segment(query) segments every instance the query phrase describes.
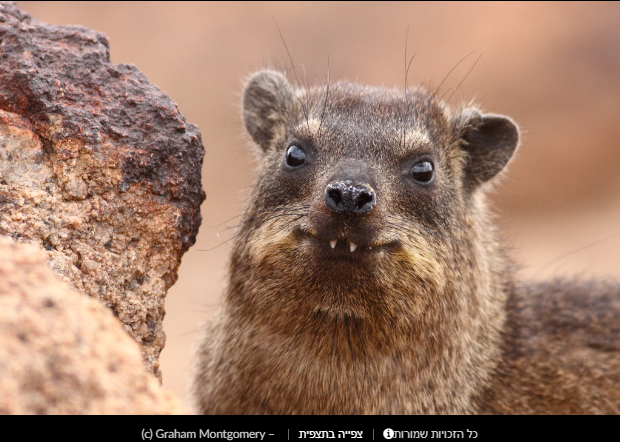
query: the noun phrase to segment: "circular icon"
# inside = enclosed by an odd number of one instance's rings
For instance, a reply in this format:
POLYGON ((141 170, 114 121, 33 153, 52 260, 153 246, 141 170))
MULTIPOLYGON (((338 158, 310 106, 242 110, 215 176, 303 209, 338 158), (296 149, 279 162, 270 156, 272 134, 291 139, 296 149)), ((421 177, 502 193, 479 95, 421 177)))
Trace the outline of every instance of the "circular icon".
POLYGON ((390 428, 386 428, 383 433, 384 438, 386 439, 390 439, 394 437, 394 431, 390 428))

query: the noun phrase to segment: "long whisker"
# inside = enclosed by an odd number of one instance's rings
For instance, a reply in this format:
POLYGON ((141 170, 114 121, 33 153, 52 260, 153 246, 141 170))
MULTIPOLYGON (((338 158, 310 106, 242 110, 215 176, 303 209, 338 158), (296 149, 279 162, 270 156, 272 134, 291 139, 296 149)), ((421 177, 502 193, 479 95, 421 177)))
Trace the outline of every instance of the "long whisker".
MULTIPOLYGON (((273 15, 272 18, 280 36, 288 56, 294 73, 295 80, 300 90, 304 90, 303 89, 300 82, 298 73, 295 67, 291 54, 285 41, 282 33, 273 15)), ((300 99, 298 99, 303 110, 307 123, 309 119, 309 110, 300 99)), ((307 88, 306 90, 306 96, 307 94, 307 88)))
MULTIPOLYGON (((307 212, 303 213, 295 212, 289 212, 285 213, 281 213, 265 219, 261 219, 259 224, 255 228, 251 229, 247 232, 245 232, 242 230, 237 233, 230 238, 226 240, 214 247, 207 249, 196 249, 199 251, 206 251, 208 252, 214 250, 231 241, 245 234, 243 238, 240 242, 240 244, 244 242, 250 234, 254 232, 255 229, 260 227, 266 222, 279 217, 288 216, 297 216, 297 218, 291 222, 293 222, 305 216, 307 216, 307 212)), ((252 217, 247 220, 243 220, 241 224, 246 224, 256 220, 256 217, 252 217)))
POLYGON ((433 97, 435 97, 440 89, 441 87, 453 71, 467 58, 477 51, 478 50, 475 50, 463 57, 447 74, 441 82, 433 94, 433 97))
POLYGON ((445 96, 448 92, 453 91, 456 89, 454 88, 448 88, 442 95, 440 99, 440 101, 444 101, 443 100, 445 96))
POLYGON ((240 239, 238 244, 234 252, 237 253, 239 249, 257 229, 261 227, 265 223, 273 219, 285 216, 298 216, 290 222, 292 223, 295 222, 304 217, 308 215, 304 213, 300 214, 294 214, 284 213, 286 214, 281 214, 268 218, 264 220, 258 225, 246 232, 244 236, 240 239))
POLYGON ((331 80, 330 75, 330 66, 329 55, 327 60, 328 68, 327 79, 326 92, 326 96, 324 102, 322 113, 319 126, 317 133, 317 136, 320 137, 320 133, 325 115, 327 107, 328 99, 329 99, 330 83, 331 80))
POLYGON ((420 231, 419 227, 409 221, 409 220, 390 215, 385 223, 395 230, 405 234, 409 234, 420 237, 428 237, 426 236, 438 237, 447 241, 451 241, 469 244, 488 244, 492 241, 480 241, 456 238, 450 231, 444 232, 436 230, 431 233, 430 232, 426 235, 420 231), (390 220, 394 220, 398 222, 388 221, 390 220))
MULTIPOLYGON (((405 112, 408 117, 409 113, 408 87, 408 73, 412 62, 417 53, 417 50, 408 62, 408 57, 407 53, 408 47, 408 38, 409 28, 407 28, 406 40, 405 45, 405 77, 404 84, 405 106, 405 112)), ((406 130, 407 124, 403 124, 401 147, 405 146, 406 138, 406 130)))
POLYGON ((454 94, 455 93, 456 93, 465 80, 469 75, 475 67, 482 56, 483 54, 482 52, 479 57, 478 57, 476 61, 455 89, 453 93, 451 94, 446 103, 448 103, 451 99, 454 94))
POLYGON ((309 111, 310 107, 308 90, 306 78, 306 72, 305 67, 306 66, 302 65, 303 71, 303 83, 304 87, 303 91, 306 103, 306 122, 309 133, 310 132, 309 119, 309 111))
MULTIPOLYGON (((254 213, 260 213, 269 211, 282 210, 294 209, 295 208, 307 209, 311 206, 308 204, 303 204, 292 207, 288 205, 284 205, 262 208, 261 209, 255 208, 251 211, 254 213)), ((210 227, 218 227, 223 225, 237 218, 243 217, 246 213, 241 213, 241 214, 234 216, 223 222, 218 224, 210 227)))

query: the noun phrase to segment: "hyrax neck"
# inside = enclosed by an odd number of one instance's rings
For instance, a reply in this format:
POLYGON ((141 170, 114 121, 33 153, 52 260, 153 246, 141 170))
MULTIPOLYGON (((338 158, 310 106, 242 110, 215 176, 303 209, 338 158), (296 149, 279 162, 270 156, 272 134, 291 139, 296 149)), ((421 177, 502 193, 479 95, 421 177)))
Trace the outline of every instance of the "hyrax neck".
MULTIPOLYGON (((240 379, 248 379, 234 412, 261 413, 346 413, 469 413, 475 411, 475 397, 486 386, 499 358, 500 331, 504 321, 505 284, 492 276, 503 273, 486 265, 491 262, 498 263, 501 259, 492 260, 487 249, 476 256, 488 256, 471 269, 454 260, 460 268, 436 269, 452 276, 441 281, 423 281, 420 287, 407 280, 408 274, 393 282, 363 280, 343 283, 320 275, 303 275, 304 267, 290 256, 286 262, 289 272, 266 257, 258 264, 245 256, 242 249, 233 259, 233 267, 238 270, 231 275, 227 301, 226 340, 230 349, 225 358, 233 367, 227 388, 240 379), (325 304, 325 299, 342 301, 325 304), (361 299, 371 300, 367 303, 357 302, 361 299)), ((481 241, 475 247, 488 247, 481 241)))

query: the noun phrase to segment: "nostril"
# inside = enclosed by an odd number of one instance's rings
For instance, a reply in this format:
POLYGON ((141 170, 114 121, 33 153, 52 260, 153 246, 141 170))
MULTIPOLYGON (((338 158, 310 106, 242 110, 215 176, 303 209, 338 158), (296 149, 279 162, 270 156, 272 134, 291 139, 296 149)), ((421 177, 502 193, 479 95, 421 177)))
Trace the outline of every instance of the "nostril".
POLYGON ((342 204, 342 193, 337 189, 332 188, 328 190, 328 198, 329 198, 337 205, 342 204))
POLYGON ((355 203, 356 203, 354 211, 355 213, 359 213, 361 214, 370 212, 374 207, 376 202, 375 199, 375 193, 369 188, 359 185, 361 186, 356 186, 356 196, 355 203))
POLYGON ((329 209, 335 212, 347 212, 347 203, 346 199, 347 194, 346 189, 346 185, 343 189, 343 183, 337 183, 328 185, 325 194, 325 203, 329 209))
POLYGON ((357 202, 357 206, 356 204, 358 210, 363 208, 366 205, 372 202, 373 198, 369 193, 362 193, 358 198, 357 202))
POLYGON ((329 209, 335 212, 348 212, 349 194, 350 192, 348 191, 349 187, 346 183, 342 182, 337 183, 329 184, 326 189, 325 198, 325 203, 329 209))

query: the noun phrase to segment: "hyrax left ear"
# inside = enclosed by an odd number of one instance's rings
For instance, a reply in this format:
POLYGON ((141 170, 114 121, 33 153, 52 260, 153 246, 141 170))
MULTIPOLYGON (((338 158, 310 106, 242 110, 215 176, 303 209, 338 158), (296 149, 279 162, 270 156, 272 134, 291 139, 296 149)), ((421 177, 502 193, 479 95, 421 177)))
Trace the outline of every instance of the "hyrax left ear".
POLYGON ((457 118, 462 141, 462 148, 467 154, 465 169, 465 184, 472 189, 496 176, 508 163, 517 147, 519 139, 519 132, 515 123, 509 118, 504 116, 491 114, 482 115, 476 109, 465 109, 457 118))
POLYGON ((265 151, 269 148, 276 134, 285 124, 292 109, 293 97, 293 91, 288 81, 283 74, 275 71, 265 70, 253 74, 246 85, 243 96, 243 115, 246 128, 253 140, 265 151))

